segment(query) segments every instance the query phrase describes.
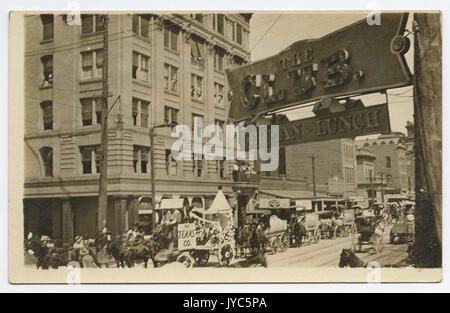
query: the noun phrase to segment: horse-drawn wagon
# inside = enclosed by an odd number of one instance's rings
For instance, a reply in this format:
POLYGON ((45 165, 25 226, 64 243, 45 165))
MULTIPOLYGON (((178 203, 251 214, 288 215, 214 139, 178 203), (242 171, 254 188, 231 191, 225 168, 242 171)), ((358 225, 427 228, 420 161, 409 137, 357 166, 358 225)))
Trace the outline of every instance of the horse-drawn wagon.
POLYGON ((190 268, 195 264, 200 265, 204 265, 209 261, 210 255, 216 255, 221 266, 229 266, 234 258, 236 253, 235 251, 234 228, 233 223, 232 210, 222 191, 220 189, 209 210, 204 210, 200 208, 194 208, 189 215, 191 222, 178 225, 178 250, 181 254, 177 257, 177 261, 182 263, 185 267, 190 268))
POLYGON ((277 251, 282 251, 282 252, 286 251, 289 247, 290 239, 288 232, 288 228, 287 221, 279 218, 275 215, 271 215, 269 221, 269 228, 265 230, 265 235, 267 239, 268 245, 271 248, 272 254, 276 254, 277 251))
POLYGON ((395 223, 393 225, 390 232, 390 243, 402 243, 414 241, 415 231, 415 219, 413 214, 409 213, 403 218, 401 218, 395 223))
POLYGON ((319 215, 316 213, 306 213, 305 217, 304 218, 304 225, 306 228, 306 240, 310 243, 317 243, 320 241, 321 237, 321 223, 319 219, 319 215))
POLYGON ((383 230, 378 224, 374 215, 363 215, 355 218, 356 228, 356 233, 353 238, 352 247, 353 252, 363 251, 364 246, 368 246, 376 252, 374 253, 380 253, 384 247, 383 234, 383 230))

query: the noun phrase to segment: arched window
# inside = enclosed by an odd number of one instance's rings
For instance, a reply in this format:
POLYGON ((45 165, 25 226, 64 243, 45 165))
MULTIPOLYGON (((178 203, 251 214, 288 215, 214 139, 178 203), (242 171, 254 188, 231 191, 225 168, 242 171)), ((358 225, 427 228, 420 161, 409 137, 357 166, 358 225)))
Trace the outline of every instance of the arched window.
POLYGON ((386 168, 391 168, 391 157, 387 156, 386 159, 386 168))
POLYGON ((43 40, 51 40, 53 39, 54 25, 54 18, 52 14, 41 14, 41 19, 43 26, 43 40))
POLYGON ((43 72, 41 87, 49 86, 53 86, 53 56, 51 55, 46 55, 42 57, 41 56, 41 60, 43 72))
POLYGON ((42 147, 40 150, 40 152, 44 166, 45 170, 44 175, 46 177, 53 177, 53 148, 51 147, 42 147))
POLYGON ((53 129, 53 114, 52 101, 45 101, 40 104, 42 109, 43 125, 43 129, 46 130, 53 129))

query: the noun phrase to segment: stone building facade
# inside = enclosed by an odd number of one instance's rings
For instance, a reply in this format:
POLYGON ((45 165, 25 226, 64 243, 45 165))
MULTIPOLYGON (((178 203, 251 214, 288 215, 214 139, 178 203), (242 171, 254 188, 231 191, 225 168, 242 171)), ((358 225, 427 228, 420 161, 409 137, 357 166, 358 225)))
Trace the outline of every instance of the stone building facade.
MULTIPOLYGON (((110 14, 107 19, 109 36, 108 67, 109 104, 108 127, 108 208, 107 226, 113 231, 125 231, 138 220, 137 197, 151 197, 150 164, 150 148, 155 151, 156 199, 182 196, 187 204, 206 207, 216 193, 218 185, 222 185, 226 195, 232 195, 231 161, 175 161, 169 152, 173 141, 167 128, 155 129, 155 147, 150 147, 149 130, 151 126, 172 122, 191 126, 194 116, 202 116, 204 125, 216 124, 222 126, 226 124, 229 104, 227 96, 228 88, 224 69, 245 63, 249 58, 249 15, 235 14, 177 14, 165 15, 143 14, 110 14)), ((45 15, 33 14, 25 16, 25 173, 24 202, 25 232, 49 235, 61 243, 70 243, 77 234, 92 235, 96 232, 100 165, 101 115, 100 97, 102 93, 104 57, 103 45, 105 28, 103 15, 82 15, 69 22, 64 14, 45 15)))

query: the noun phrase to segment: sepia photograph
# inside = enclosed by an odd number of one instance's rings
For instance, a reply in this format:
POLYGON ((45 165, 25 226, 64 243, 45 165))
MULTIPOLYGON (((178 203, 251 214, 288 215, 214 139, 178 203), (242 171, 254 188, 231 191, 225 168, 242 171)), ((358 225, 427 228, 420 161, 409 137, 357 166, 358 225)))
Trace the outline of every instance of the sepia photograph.
POLYGON ((437 11, 370 11, 42 11, 10 13, 9 84, 9 279, 11 283, 198 283, 233 282, 439 282, 442 278, 442 56, 441 13, 437 11))

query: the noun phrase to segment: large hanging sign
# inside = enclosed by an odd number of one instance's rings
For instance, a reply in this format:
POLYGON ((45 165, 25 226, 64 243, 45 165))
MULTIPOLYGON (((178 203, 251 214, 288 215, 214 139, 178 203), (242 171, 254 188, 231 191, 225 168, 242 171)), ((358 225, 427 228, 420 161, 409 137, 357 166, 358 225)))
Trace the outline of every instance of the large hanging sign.
POLYGON ((353 138, 358 136, 391 132, 388 107, 386 103, 367 107, 360 109, 350 110, 334 114, 328 117, 321 118, 315 117, 290 121, 282 121, 279 125, 279 141, 280 145, 291 145, 344 138, 353 138))
POLYGON ((238 122, 265 113, 304 103, 311 102, 324 98, 330 98, 347 95, 368 93, 412 84, 411 76, 404 57, 409 48, 409 40, 403 36, 408 14, 398 13, 384 13, 380 15, 381 25, 369 25, 366 19, 327 35, 319 39, 303 40, 293 44, 275 56, 236 68, 227 70, 228 82, 231 90, 229 94, 231 100, 230 113, 229 117, 232 122, 238 122))

